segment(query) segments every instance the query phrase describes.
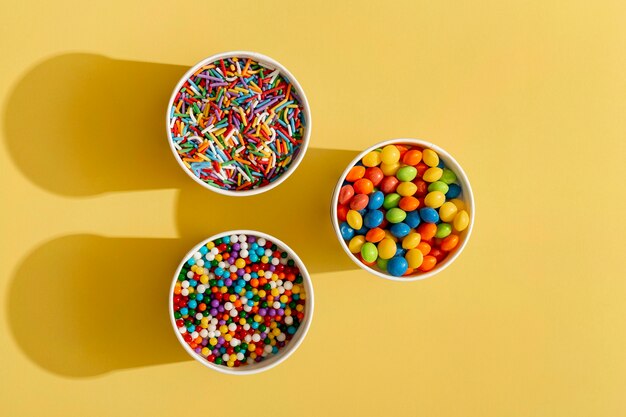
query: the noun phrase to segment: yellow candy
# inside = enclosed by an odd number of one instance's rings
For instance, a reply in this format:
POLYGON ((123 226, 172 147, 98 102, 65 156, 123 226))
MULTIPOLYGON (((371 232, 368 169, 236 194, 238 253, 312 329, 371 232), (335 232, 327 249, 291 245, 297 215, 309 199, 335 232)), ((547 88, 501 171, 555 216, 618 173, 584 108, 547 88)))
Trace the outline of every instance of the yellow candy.
POLYGON ((277 336, 281 333, 280 329, 276 328, 275 327, 272 331, 272 334, 276 336, 277 336))
POLYGON ((378 250, 378 254, 380 258, 385 259, 391 259, 395 254, 397 249, 396 242, 388 238, 384 238, 377 246, 378 250))
POLYGON ((227 366, 230 367, 234 367, 234 361, 229 361, 231 360, 227 361, 227 366))
POLYGON ((273 288, 271 291, 271 295, 275 297, 279 296, 280 294, 279 290, 277 288, 273 288))
POLYGON ((296 309, 298 312, 302 312, 304 310, 304 306, 302 304, 298 304, 296 307, 296 309))
POLYGON ((207 284, 209 282, 209 278, 208 275, 205 274, 201 276, 200 281, 203 284, 207 284))
POLYGON ((395 242, 399 241, 398 240, 389 230, 385 230, 385 238, 393 240, 395 242))
POLYGON ((431 183, 439 180, 443 174, 443 170, 437 167, 433 167, 426 170, 423 175, 423 180, 431 183))
POLYGON ((369 167, 373 167, 378 166, 381 162, 381 156, 380 152, 375 151, 371 151, 362 158, 362 162, 364 166, 369 167))
POLYGON ((362 216, 361 215, 358 211, 354 210, 349 210, 346 216, 346 219, 350 227, 354 229, 354 230, 358 230, 362 228, 363 222, 362 216))
POLYGON ((261 258, 261 262, 266 264, 267 263, 269 262, 269 257, 265 256, 262 256, 261 258))
POLYGON ((442 206, 445 202, 445 195, 440 191, 433 191, 429 193, 428 193, 424 199, 424 202, 427 207, 436 208, 438 208, 442 206))
POLYGON ((291 290, 293 294, 299 294, 301 291, 301 287, 298 285, 297 284, 293 285, 293 286, 292 290, 291 290))
POLYGON ((418 244, 419 244, 421 240, 421 236, 420 234, 415 232, 410 232, 407 236, 406 235, 402 241, 402 247, 407 250, 416 248, 418 244))
POLYGON ((209 343, 210 345, 214 346, 216 345, 218 341, 217 338, 210 338, 209 343))
POLYGON ((452 222, 457 213, 458 209, 456 205, 452 201, 448 201, 442 204, 439 210, 439 216, 442 221, 447 223, 452 222))
POLYGON ((382 150, 381 154, 381 158, 382 162, 386 164, 390 164, 397 163, 400 159, 400 152, 395 145, 386 145, 382 150))
POLYGON ((215 246, 215 244, 212 240, 210 243, 209 241, 206 245, 207 248, 210 249, 214 248, 215 246))
POLYGON ((398 186, 396 190, 396 192, 402 196, 410 196, 414 195, 417 190, 417 185, 412 182, 401 182, 398 186))
POLYGON ((383 162, 380 166, 380 168, 385 176, 392 176, 396 174, 400 167, 400 163, 399 162, 389 163, 385 163, 383 162))
POLYGON ((436 167, 439 163, 439 159, 438 155, 434 150, 430 149, 425 149, 422 153, 422 159, 424 163, 430 167, 436 167))
POLYGON ((453 224, 455 230, 460 232, 464 230, 468 227, 469 223, 469 214, 464 210, 460 210, 457 214, 454 219, 453 224))
POLYGON ((409 268, 417 268, 422 265, 423 259, 423 253, 418 249, 411 249, 406 252, 405 259, 407 260, 409 268))
POLYGON ((207 356, 210 354, 210 350, 206 347, 204 347, 203 349, 202 347, 201 354, 206 357, 207 356))
POLYGON ((462 200, 458 199, 453 199, 449 201, 454 204, 457 208, 458 210, 462 210, 465 208, 465 204, 462 200))
POLYGON ((262 298, 266 296, 266 291, 264 290, 259 290, 258 292, 258 296, 262 298))
POLYGON ((246 265, 246 263, 244 259, 242 258, 240 258, 235 261, 235 266, 240 269, 244 268, 246 265))
POLYGON ((254 343, 250 343, 248 346, 248 351, 253 352, 256 350, 256 345, 254 343))
POLYGON ((215 260, 219 262, 220 261, 222 261, 222 256, 221 254, 217 254, 216 256, 215 254, 215 260))
POLYGON ((348 244, 350 252, 355 254, 360 252, 362 247, 365 242, 365 237, 362 235, 358 235, 354 237, 353 237, 348 244))
POLYGON ((281 295, 279 299, 281 303, 285 303, 289 300, 288 296, 284 295, 281 295))
POLYGON ((225 341, 230 342, 232 339, 232 335, 231 335, 227 333, 223 335, 224 340, 227 340, 225 341))

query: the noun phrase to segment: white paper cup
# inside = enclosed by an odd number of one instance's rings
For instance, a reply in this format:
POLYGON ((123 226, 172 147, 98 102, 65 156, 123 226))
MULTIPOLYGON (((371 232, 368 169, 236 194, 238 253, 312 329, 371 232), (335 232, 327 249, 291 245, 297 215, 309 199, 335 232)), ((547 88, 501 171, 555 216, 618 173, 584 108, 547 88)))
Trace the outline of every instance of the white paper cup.
POLYGON ((176 270, 168 296, 169 300, 169 313, 174 332, 178 340, 189 355, 206 367, 223 373, 237 375, 255 374, 272 368, 284 361, 299 347, 308 332, 314 312, 314 292, 310 276, 303 262, 293 250, 282 241, 268 234, 252 230, 231 230, 211 236, 198 244, 186 254, 176 270), (178 329, 174 315, 173 297, 175 285, 179 274, 187 260, 203 246, 209 242, 223 237, 243 234, 265 239, 275 244, 282 250, 287 252, 298 267, 302 276, 307 295, 303 320, 290 341, 276 354, 256 363, 237 367, 230 367, 215 364, 207 360, 193 350, 185 341, 178 329))
POLYGON ((207 189, 220 194, 234 196, 247 196, 259 194, 270 190, 278 186, 284 181, 294 172, 301 162, 304 157, 309 145, 312 123, 310 107, 304 91, 297 80, 283 65, 271 58, 256 52, 240 51, 231 51, 217 54, 207 57, 192 67, 185 73, 176 86, 173 91, 166 110, 166 128, 169 146, 176 160, 183 170, 197 183, 207 189), (189 169, 185 166, 178 153, 174 145, 170 127, 170 111, 178 92, 189 78, 201 67, 219 60, 233 57, 242 58, 248 58, 272 68, 278 69, 281 75, 290 81, 300 100, 306 120, 306 125, 302 141, 298 155, 292 160, 287 169, 276 180, 269 184, 258 188, 246 190, 229 190, 216 187, 206 183, 199 178, 189 169))
POLYGON ((420 139, 400 138, 378 143, 361 152, 345 169, 336 185, 331 202, 331 220, 337 237, 341 246, 348 256, 361 268, 379 277, 394 281, 416 281, 431 277, 442 271, 456 260, 465 247, 470 237, 473 228, 475 216, 475 207, 473 194, 468 177, 456 160, 445 150, 432 143, 420 139), (459 236, 459 244, 442 262, 437 264, 432 270, 425 272, 418 272, 413 275, 397 277, 380 271, 376 266, 370 267, 362 263, 349 249, 347 243, 342 237, 337 216, 337 211, 339 192, 350 169, 368 153, 391 144, 408 144, 433 149, 444 163, 446 167, 452 170, 457 175, 457 181, 462 189, 462 193, 459 197, 465 204, 465 208, 468 212, 470 219, 469 225, 459 236))

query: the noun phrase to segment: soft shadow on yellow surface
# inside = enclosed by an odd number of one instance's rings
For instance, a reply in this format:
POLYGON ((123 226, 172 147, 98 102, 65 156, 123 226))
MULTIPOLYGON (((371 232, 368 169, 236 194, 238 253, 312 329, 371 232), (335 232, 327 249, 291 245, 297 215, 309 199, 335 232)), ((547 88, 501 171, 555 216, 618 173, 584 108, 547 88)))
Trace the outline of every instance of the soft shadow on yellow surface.
MULTIPOLYGON (((16 164, 36 184, 54 193, 72 196, 85 196, 99 193, 164 188, 179 188, 176 218, 180 239, 124 239, 85 235, 66 236, 46 243, 29 254, 18 268, 11 286, 7 313, 17 343, 34 362, 55 374, 78 377, 101 374, 112 370, 174 362, 188 359, 176 340, 168 320, 167 303, 168 289, 176 267, 185 253, 195 244, 213 234, 232 229, 255 229, 274 235, 292 247, 303 260, 312 274, 358 268, 343 253, 335 236, 329 219, 331 194, 343 169, 358 152, 311 148, 297 170, 281 186, 260 195, 240 198, 222 196, 202 188, 184 175, 168 148, 165 130, 164 113, 170 90, 186 67, 115 60, 95 55, 73 54, 52 58, 29 72, 17 86, 8 103, 6 118, 8 146, 16 164), (33 121, 31 107, 34 96, 46 110, 33 121), (36 331, 32 326, 32 311, 40 311, 36 331), (132 101, 139 95, 143 103, 132 101)), ((68 202, 68 216, 73 206, 68 202)))
POLYGON ((65 54, 46 60, 28 72, 17 84, 8 99, 5 116, 6 138, 9 152, 18 167, 34 183, 56 194, 81 196, 122 190, 170 188, 180 185, 183 179, 182 172, 178 172, 165 135, 165 110, 172 90, 187 68, 182 66, 115 60, 103 56, 87 54, 65 54))

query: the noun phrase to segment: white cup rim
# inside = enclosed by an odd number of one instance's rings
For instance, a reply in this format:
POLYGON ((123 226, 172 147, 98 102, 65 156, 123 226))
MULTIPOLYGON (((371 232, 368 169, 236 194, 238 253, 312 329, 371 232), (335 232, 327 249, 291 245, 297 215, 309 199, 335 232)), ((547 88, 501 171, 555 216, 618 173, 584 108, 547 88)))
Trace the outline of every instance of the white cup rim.
POLYGON ((468 178, 461 166, 449 153, 442 148, 430 142, 421 139, 409 138, 396 138, 377 143, 358 154, 348 165, 340 177, 333 192, 331 203, 331 219, 335 233, 343 250, 356 265, 370 273, 384 279, 401 282, 411 282, 429 278, 441 272, 454 262, 467 245, 473 229, 475 217, 475 204, 472 189, 468 178), (368 153, 374 150, 391 144, 411 144, 435 150, 444 161, 445 165, 455 173, 463 191, 463 199, 470 218, 468 228, 464 231, 465 235, 461 242, 459 247, 440 264, 430 271, 411 276, 405 276, 397 277, 383 273, 362 263, 349 249, 347 244, 342 237, 337 216, 337 209, 339 192, 350 169, 368 153))
POLYGON ((305 155, 309 145, 312 126, 312 121, 310 107, 308 100, 304 91, 295 76, 276 60, 260 53, 248 51, 229 51, 215 54, 203 59, 194 65, 184 74, 176 85, 169 100, 166 112, 166 129, 169 146, 178 164, 186 173, 192 179, 203 187, 219 194, 233 196, 250 196, 259 194, 270 190, 276 187, 286 180, 299 166, 305 155), (170 110, 174 102, 176 95, 190 76, 203 65, 223 59, 232 57, 245 58, 249 58, 280 70, 280 73, 285 76, 296 90, 305 114, 307 124, 305 128, 304 134, 298 155, 291 162, 287 170, 282 173, 275 181, 267 185, 254 189, 235 191, 237 190, 228 190, 212 186, 204 182, 185 166, 173 144, 173 140, 169 126, 170 122, 170 110))
POLYGON ((196 245, 185 255, 176 270, 168 296, 169 315, 174 332, 179 342, 190 356, 204 366, 222 373, 234 375, 247 375, 254 374, 268 370, 280 364, 293 354, 301 344, 309 330, 314 312, 314 292, 310 275, 300 257, 287 245, 276 237, 254 230, 245 230, 241 229, 222 232, 209 237, 196 245), (184 340, 178 329, 174 315, 173 300, 174 289, 181 269, 191 256, 207 243, 222 237, 242 234, 264 238, 270 241, 289 253, 290 257, 294 260, 300 270, 307 293, 305 316, 293 337, 286 346, 281 349, 276 355, 257 363, 234 368, 214 364, 204 359, 192 349, 184 340))

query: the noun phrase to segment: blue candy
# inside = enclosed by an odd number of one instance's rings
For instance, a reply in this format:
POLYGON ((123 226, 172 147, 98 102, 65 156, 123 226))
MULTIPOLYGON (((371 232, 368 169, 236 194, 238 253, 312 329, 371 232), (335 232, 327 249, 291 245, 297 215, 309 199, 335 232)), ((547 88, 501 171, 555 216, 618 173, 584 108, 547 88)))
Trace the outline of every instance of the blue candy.
POLYGON ((418 211, 412 211, 406 213, 406 217, 404 221, 405 225, 406 224, 411 228, 416 228, 421 222, 418 211))
POLYGON ((406 253, 406 250, 403 248, 401 243, 399 242, 396 243, 397 247, 396 252, 394 256, 397 256, 404 257, 406 253))
POLYGON ((453 199, 458 197, 461 193, 461 187, 457 184, 452 183, 454 184, 449 184, 449 189, 447 193, 445 195, 447 200, 448 199, 453 199))
POLYGON ((355 232, 356 235, 366 235, 369 230, 369 228, 364 225, 362 228, 356 231, 355 232))
POLYGON ((374 228, 379 226, 383 222, 384 218, 382 211, 378 210, 368 210, 363 219, 363 225, 369 228, 374 228))
POLYGON ((340 232, 344 240, 349 240, 353 238, 355 234, 355 230, 350 227, 347 222, 342 222, 340 225, 340 232))
POLYGON ((419 210, 419 213, 422 220, 427 223, 437 223, 439 220, 439 214, 434 208, 426 207, 419 210))
POLYGON ((384 193, 381 191, 377 191, 370 195, 368 204, 368 208, 371 209, 378 209, 383 206, 384 198, 384 193))
POLYGON ((397 223, 392 225, 389 231, 393 234, 392 235, 396 237, 401 238, 409 234, 411 229, 411 227, 405 223, 401 222, 402 223, 397 223))
POLYGON ((408 263, 404 257, 396 256, 388 261, 387 266, 387 271, 390 275, 398 277, 403 275, 407 271, 408 267, 408 263))

